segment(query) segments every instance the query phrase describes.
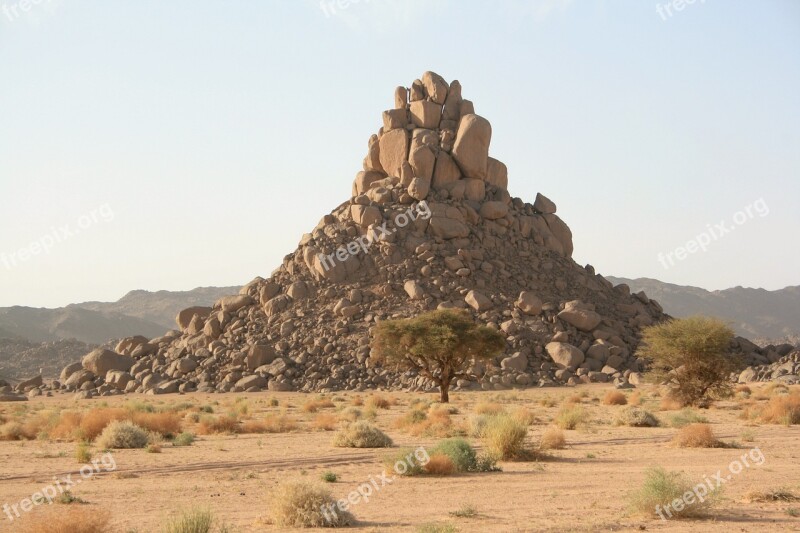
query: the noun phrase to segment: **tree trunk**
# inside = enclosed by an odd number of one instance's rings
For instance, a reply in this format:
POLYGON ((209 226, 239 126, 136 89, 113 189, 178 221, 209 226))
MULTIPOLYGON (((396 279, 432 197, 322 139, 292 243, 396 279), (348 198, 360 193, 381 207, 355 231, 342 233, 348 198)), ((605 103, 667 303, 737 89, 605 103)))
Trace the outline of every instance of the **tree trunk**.
POLYGON ((449 403, 449 390, 451 379, 444 379, 446 380, 441 380, 439 384, 440 388, 440 403, 449 403))

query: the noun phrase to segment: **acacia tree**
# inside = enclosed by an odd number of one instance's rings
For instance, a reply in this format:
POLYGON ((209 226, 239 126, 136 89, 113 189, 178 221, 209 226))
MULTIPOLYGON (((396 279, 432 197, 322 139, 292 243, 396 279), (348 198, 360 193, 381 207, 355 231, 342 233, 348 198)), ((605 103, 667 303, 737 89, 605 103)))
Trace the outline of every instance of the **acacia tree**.
POLYGON ((673 319, 643 329, 643 342, 636 353, 649 363, 648 378, 670 386, 670 395, 685 404, 694 405, 707 403, 709 400, 727 395, 731 390, 730 374, 740 366, 740 360, 729 353, 734 333, 725 323, 718 319, 700 316, 694 316, 682 319, 673 319))
POLYGON ((381 321, 377 324, 372 344, 372 357, 388 366, 401 370, 413 370, 430 379, 439 386, 442 404, 449 401, 449 388, 454 379, 474 380, 478 377, 467 372, 473 361, 490 359, 501 354, 506 344, 503 335, 493 328, 477 325, 466 311, 452 310, 434 310, 413 318, 381 321))

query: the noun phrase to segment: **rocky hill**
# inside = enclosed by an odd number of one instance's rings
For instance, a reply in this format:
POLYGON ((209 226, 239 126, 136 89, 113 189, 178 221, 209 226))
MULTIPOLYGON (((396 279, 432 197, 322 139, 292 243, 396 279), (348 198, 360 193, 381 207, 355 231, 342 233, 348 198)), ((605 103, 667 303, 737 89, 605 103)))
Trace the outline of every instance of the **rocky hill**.
POLYGON ((0 379, 12 381, 20 381, 40 373, 47 378, 57 378, 64 366, 78 359, 97 346, 74 340, 60 340, 40 343, 8 338, 0 338, 0 379))
MULTIPOLYGON (((115 313, 137 318, 160 325, 162 330, 174 327, 174 318, 177 311, 186 307, 210 305, 221 297, 238 291, 240 287, 200 287, 187 291, 156 291, 134 290, 129 292, 116 302, 84 302, 67 306, 67 308, 81 308, 106 313, 115 313)), ((136 334, 131 332, 125 336, 136 334)))
POLYGON ((624 283, 636 291, 643 290, 658 301, 671 316, 682 317, 699 314, 719 317, 729 321, 738 334, 752 338, 762 344, 772 342, 795 342, 800 340, 800 286, 793 286, 773 291, 758 289, 738 287, 717 291, 709 291, 696 287, 675 285, 648 278, 628 279, 627 278, 606 277, 615 284, 624 283))
MULTIPOLYGON (((490 122, 476 113, 472 102, 462 97, 460 84, 428 71, 409 86, 395 89, 393 108, 382 112, 383 126, 369 140, 362 171, 357 173, 348 198, 320 220, 268 278, 257 277, 235 294, 221 298, 212 306, 195 306, 177 313, 176 329, 156 338, 133 337, 122 340, 113 351, 98 349, 64 369, 55 387, 87 397, 133 392, 300 390, 309 391, 376 388, 429 390, 433 384, 412 373, 398 373, 382 367, 370 357, 370 331, 379 320, 412 316, 430 309, 459 308, 505 333, 508 348, 500 358, 472 369, 481 377, 480 383, 458 382, 456 388, 506 389, 511 387, 612 381, 620 386, 636 382, 643 364, 634 356, 642 327, 667 318, 660 305, 645 294, 611 282, 572 260, 572 232, 556 213, 556 204, 540 193, 532 203, 508 194, 508 168, 489 153, 492 130, 490 122)), ((733 347, 746 352, 751 362, 772 363, 743 338, 733 347)))
POLYGON ((66 339, 72 339, 91 344, 101 344, 109 340, 138 334, 150 337, 163 333, 163 326, 143 319, 113 312, 103 312, 75 307, 49 309, 14 306, 0 309, 0 328, 6 338, 21 339, 32 342, 51 342, 66 339))

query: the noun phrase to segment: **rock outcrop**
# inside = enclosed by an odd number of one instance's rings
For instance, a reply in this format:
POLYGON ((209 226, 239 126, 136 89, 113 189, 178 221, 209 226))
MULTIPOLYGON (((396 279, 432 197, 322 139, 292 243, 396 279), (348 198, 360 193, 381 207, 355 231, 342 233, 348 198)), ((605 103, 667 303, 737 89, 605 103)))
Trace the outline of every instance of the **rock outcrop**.
POLYGON ((641 327, 667 318, 658 304, 643 293, 632 294, 626 285, 614 286, 590 267, 572 261, 572 234, 556 213, 556 205, 540 193, 533 204, 509 195, 509 168, 490 154, 491 126, 462 95, 460 84, 427 71, 418 81, 395 90, 393 108, 383 112, 381 129, 370 137, 362 170, 355 176, 350 198, 321 219, 267 279, 258 277, 243 287, 239 294, 223 298, 209 308, 195 307, 177 313, 177 329, 155 339, 126 338, 115 347, 121 359, 106 357, 110 365, 69 366, 62 374, 59 388, 89 396, 97 394, 283 390, 315 391, 374 388, 428 390, 434 385, 420 376, 385 369, 369 357, 371 329, 381 320, 412 316, 434 308, 465 308, 479 320, 507 335, 507 353, 473 369, 483 378, 477 383, 458 381, 456 388, 500 389, 591 382, 614 382, 623 387, 643 369, 635 354, 641 327))

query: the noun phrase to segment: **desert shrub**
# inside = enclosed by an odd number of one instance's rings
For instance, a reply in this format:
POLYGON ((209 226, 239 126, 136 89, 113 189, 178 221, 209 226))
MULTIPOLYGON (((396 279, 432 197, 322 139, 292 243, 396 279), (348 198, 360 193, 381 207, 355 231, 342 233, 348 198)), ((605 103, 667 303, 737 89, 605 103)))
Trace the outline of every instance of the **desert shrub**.
POLYGON ((330 483, 335 483, 338 479, 338 475, 333 472, 329 471, 325 471, 321 476, 321 480, 330 483))
POLYGON ((519 406, 510 413, 512 417, 521 423, 527 426, 533 425, 536 421, 536 418, 533 412, 526 408, 521 406, 519 406))
POLYGON ((449 437, 463 434, 462 428, 454 424, 450 414, 449 409, 438 406, 432 406, 427 412, 414 408, 401 418, 395 420, 394 427, 405 430, 410 434, 414 436, 441 437, 449 437))
POLYGON ((659 405, 659 409, 662 411, 678 410, 684 408, 687 404, 679 399, 675 397, 670 393, 668 393, 660 399, 659 405))
POLYGON ((395 420, 394 426, 399 429, 407 428, 424 421, 427 419, 427 413, 423 410, 414 408, 401 417, 395 420))
POLYGON ((674 319, 655 325, 643 328, 643 341, 638 350, 638 355, 646 359, 649 364, 648 378, 669 384, 671 396, 687 405, 698 405, 730 394, 732 387, 729 376, 740 367, 740 361, 729 354, 730 345, 735 333, 723 322, 713 318, 696 316, 682 319, 674 319))
POLYGON ((336 415, 329 413, 318 413, 314 418, 311 425, 314 429, 326 431, 331 431, 335 430, 338 423, 338 418, 336 415))
POLYGON ((492 417, 488 415, 474 415, 469 418, 468 427, 468 433, 470 437, 477 438, 481 438, 485 431, 487 425, 489 421, 492 417))
POLYGON ((619 426, 640 427, 655 427, 659 426, 659 421, 651 413, 639 407, 630 406, 619 412, 615 420, 615 424, 619 426))
POLYGON ((366 405, 367 407, 371 407, 375 409, 389 409, 391 404, 386 398, 378 394, 374 394, 367 398, 366 405))
POLYGON ((581 404, 584 398, 585 397, 578 394, 574 394, 566 398, 565 403, 566 405, 577 404, 581 404))
POLYGON ((351 405, 356 407, 364 405, 364 401, 361 395, 354 395, 351 401, 351 405))
MULTIPOLYGON (((693 486, 685 476, 679 472, 668 472, 661 468, 654 468, 647 471, 643 486, 629 495, 629 499, 631 510, 639 514, 654 517, 658 517, 656 509, 662 509, 677 499, 682 499, 684 494, 692 491, 693 486)), ((713 503, 713 497, 716 493, 710 492, 702 503, 695 498, 695 503, 686 506, 679 512, 670 507, 670 511, 674 517, 683 518, 703 515, 713 503)))
POLYGON ((560 449, 564 448, 566 444, 566 439, 563 432, 557 428, 551 427, 544 431, 540 440, 538 448, 541 450, 560 449))
POLYGON ((88 463, 91 459, 91 450, 87 442, 80 442, 76 448, 76 458, 79 463, 88 463))
POLYGON ((0 426, 0 440, 9 441, 21 440, 26 438, 22 424, 15 421, 10 421, 0 426))
POLYGON ((767 423, 788 425, 800 424, 800 393, 795 393, 789 396, 780 396, 772 397, 759 416, 762 421, 767 423))
POLYGON ((115 421, 120 421, 129 419, 131 414, 128 410, 121 408, 102 408, 86 411, 80 418, 79 431, 77 435, 73 432, 72 438, 80 438, 92 441, 100 435, 108 425, 115 421))
POLYGON ((178 516, 168 521, 166 525, 162 528, 162 533, 223 533, 228 531, 227 525, 219 525, 214 528, 216 522, 211 511, 206 509, 193 509, 183 512, 178 516))
POLYGON ((528 453, 528 449, 526 445, 527 427, 508 415, 499 415, 490 418, 485 427, 482 438, 489 454, 502 460, 521 459, 525 458, 528 453))
POLYGON ((173 446, 183 447, 184 446, 190 446, 195 440, 195 435, 190 432, 183 432, 174 437, 172 442, 173 446))
POLYGON ((131 449, 144 448, 150 441, 150 436, 147 431, 129 421, 114 421, 109 424, 98 437, 96 441, 99 447, 105 449, 131 449))
POLYGON ((555 418, 554 421, 559 428, 571 430, 585 423, 588 419, 588 414, 581 406, 566 406, 560 410, 560 411, 555 418))
POLYGON ((333 445, 337 447, 368 448, 380 448, 393 446, 392 440, 382 431, 368 422, 364 421, 359 421, 353 423, 342 429, 336 434, 333 441, 333 445))
POLYGON ((545 396, 539 400, 539 404, 544 407, 555 407, 557 404, 556 400, 548 396, 545 396))
POLYGON ((714 435, 710 425, 701 423, 692 423, 680 429, 672 441, 677 447, 700 448, 710 448, 721 447, 721 443, 714 435))
POLYGON ((24 521, 20 521, 20 525, 16 532, 21 533, 106 533, 110 531, 109 527, 110 515, 105 511, 96 509, 90 509, 84 506, 77 507, 73 506, 65 508, 60 506, 42 506, 43 508, 26 517, 24 521))
POLYGON ((445 476, 454 474, 457 470, 456 466, 453 461, 449 456, 442 454, 432 454, 424 467, 424 470, 426 474, 437 476, 445 476))
POLYGON ((690 424, 697 423, 707 423, 708 421, 705 417, 688 408, 687 408, 676 414, 670 418, 670 425, 675 428, 681 428, 690 424))
POLYGON ((336 405, 328 398, 321 397, 316 399, 310 399, 304 403, 301 409, 305 412, 310 413, 315 413, 321 409, 328 408, 332 408, 336 405))
POLYGON ((181 418, 179 414, 174 412, 148 413, 150 412, 134 412, 130 418, 133 423, 143 428, 158 434, 166 438, 171 438, 181 432, 181 418))
POLYGON ((410 448, 402 448, 394 452, 385 455, 382 460, 386 474, 396 474, 402 476, 415 476, 424 473, 424 465, 415 454, 416 449, 410 448))
POLYGON ((198 434, 205 435, 223 433, 231 434, 239 432, 239 422, 238 417, 234 412, 227 415, 217 416, 209 415, 201 417, 197 430, 198 434))
POLYGON ((491 415, 497 415, 505 412, 504 406, 497 403, 492 403, 482 402, 475 405, 474 411, 476 414, 491 415))
POLYGON ((340 527, 349 525, 354 522, 353 515, 348 512, 340 511, 336 506, 336 501, 325 487, 305 482, 287 482, 280 485, 272 496, 270 513, 274 524, 279 527, 305 528, 310 527, 340 527))
POLYGON ((149 443, 145 449, 146 453, 162 453, 162 448, 160 444, 158 443, 149 443))
POLYGON ((477 463, 477 455, 473 447, 467 441, 462 438, 451 438, 440 442, 433 447, 429 452, 431 459, 435 456, 445 456, 449 458, 456 472, 469 472, 476 471, 477 463))
POLYGON ((627 398, 623 392, 617 391, 607 391, 602 400, 603 405, 626 405, 628 402, 627 398))

